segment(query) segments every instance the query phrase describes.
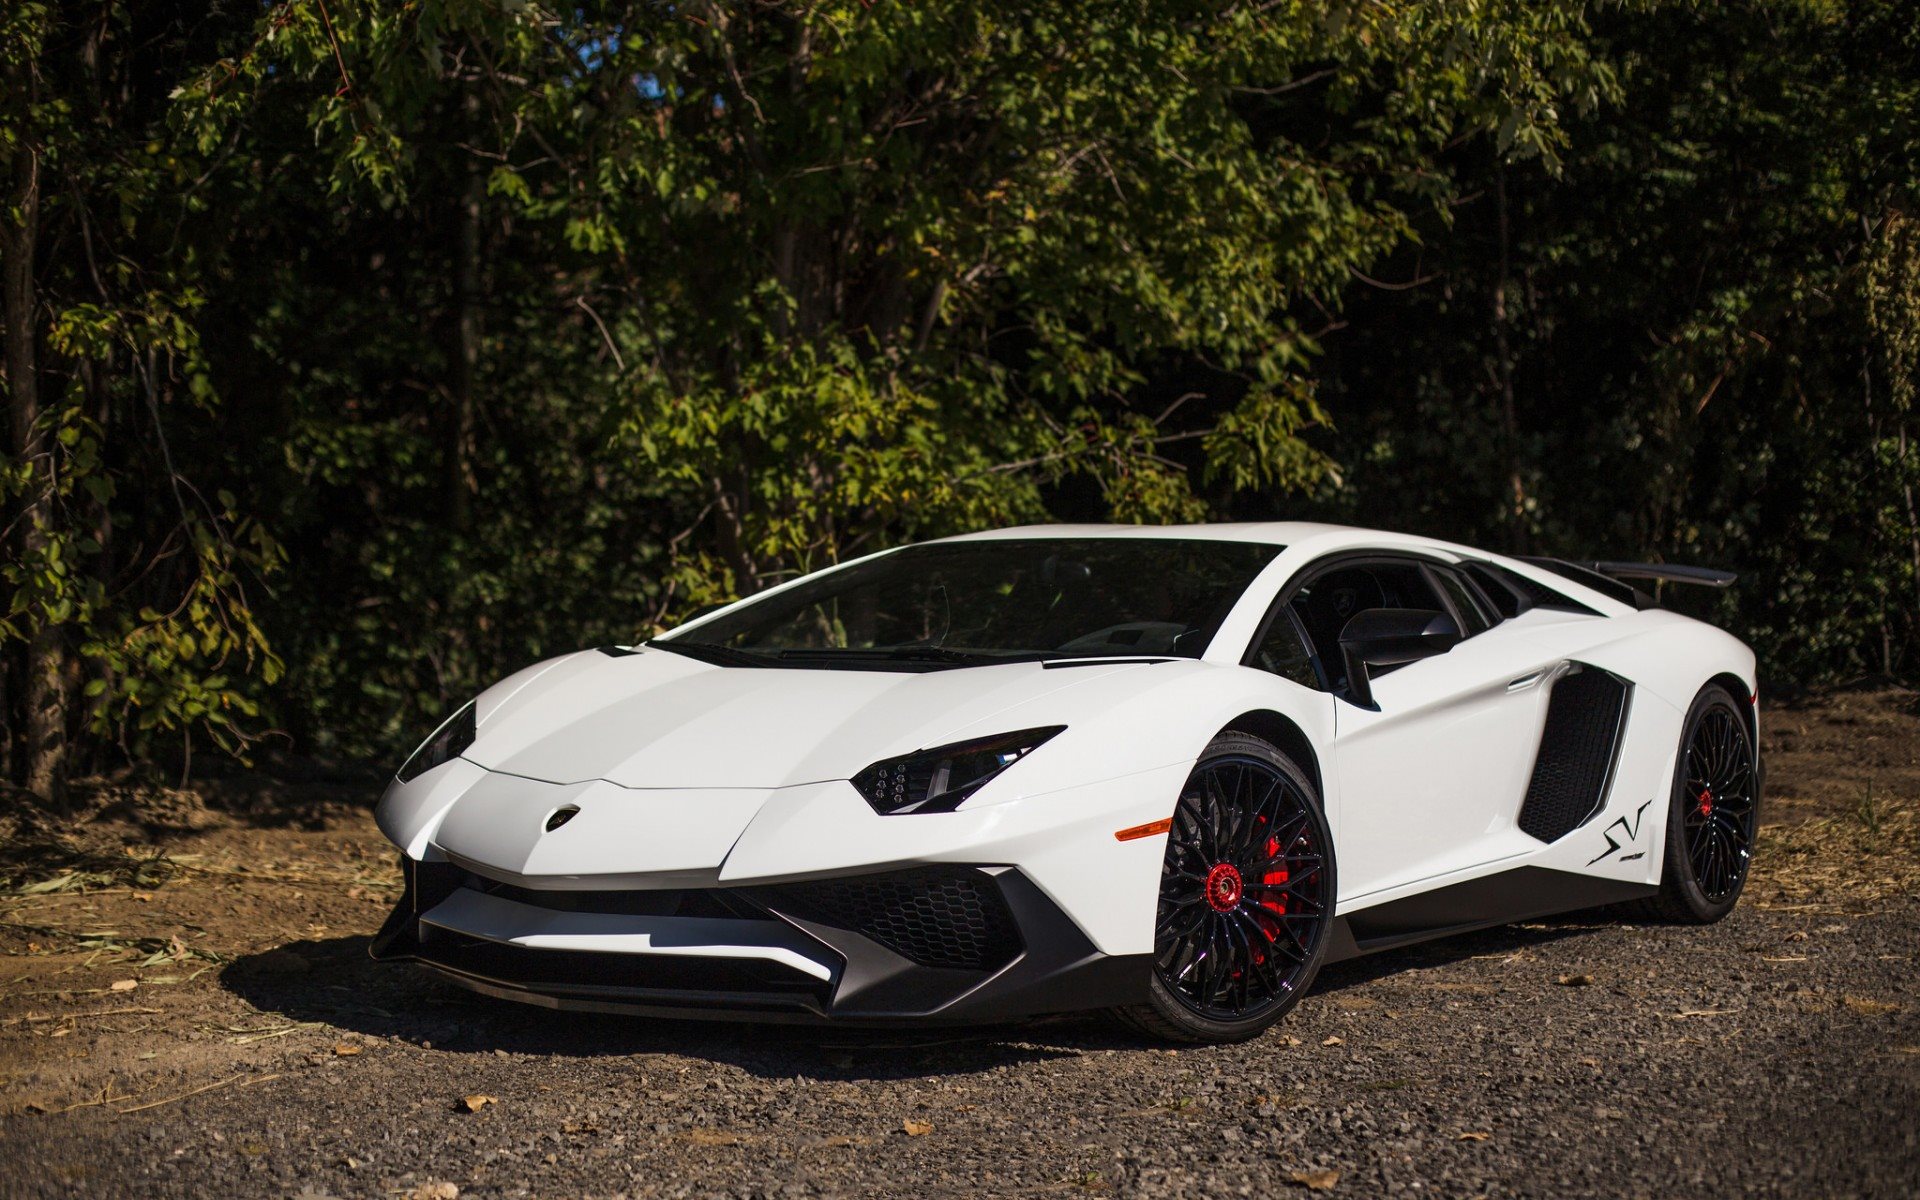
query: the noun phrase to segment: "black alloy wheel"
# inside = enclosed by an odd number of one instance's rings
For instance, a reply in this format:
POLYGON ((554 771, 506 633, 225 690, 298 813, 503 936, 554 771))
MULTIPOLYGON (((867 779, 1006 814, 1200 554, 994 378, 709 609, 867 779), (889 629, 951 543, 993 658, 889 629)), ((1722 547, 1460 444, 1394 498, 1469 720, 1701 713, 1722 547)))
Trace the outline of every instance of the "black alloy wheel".
POLYGON ((1228 732, 1211 743, 1184 785, 1173 816, 1161 875, 1150 1002, 1124 1013, 1135 1026, 1157 1036, 1190 1041, 1235 1041, 1255 1036, 1281 1017, 1309 987, 1323 957, 1336 893, 1331 839, 1314 788, 1299 767, 1270 744, 1246 734, 1228 732))
POLYGON ((1709 685, 1699 694, 1688 712, 1671 798, 1660 891, 1656 896, 1624 906, 1629 915, 1657 920, 1704 924, 1719 920, 1733 909, 1748 877, 1758 824, 1761 779, 1748 708, 1719 685, 1709 685))
POLYGON ((1753 758, 1743 720, 1726 705, 1713 705, 1703 713, 1689 741, 1684 766, 1685 783, 1682 790, 1688 859, 1694 880, 1707 901, 1718 905, 1735 897, 1745 881, 1753 847, 1757 803, 1753 758))

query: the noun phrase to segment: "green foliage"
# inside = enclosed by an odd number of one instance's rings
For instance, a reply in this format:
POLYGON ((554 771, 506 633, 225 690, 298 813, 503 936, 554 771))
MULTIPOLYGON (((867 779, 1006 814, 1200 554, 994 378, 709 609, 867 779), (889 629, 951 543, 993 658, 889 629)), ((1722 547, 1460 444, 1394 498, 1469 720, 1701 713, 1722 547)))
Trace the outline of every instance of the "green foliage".
MULTIPOLYGON (((6 590, 0 637, 43 649, 36 636, 53 630, 58 653, 78 660, 51 668, 73 678, 68 720, 74 731, 137 755, 154 749, 154 736, 202 733, 225 752, 240 754, 260 727, 258 691, 282 672, 249 603, 247 584, 276 570, 282 555, 273 538, 225 490, 208 499, 170 458, 167 423, 217 420, 220 401, 199 338, 204 296, 191 243, 182 243, 183 188, 204 165, 182 158, 141 98, 152 79, 133 80, 86 57, 114 38, 149 32, 117 5, 100 7, 92 27, 74 7, 27 4, 13 8, 0 29, 0 54, 10 87, 0 107, 0 143, 13 179, 37 180, 40 246, 78 245, 79 253, 46 255, 35 280, 40 405, 28 439, 0 458, 0 497, 9 517, 10 549, 0 567, 6 590)), ((181 36, 167 26, 145 60, 118 65, 150 73, 181 36)), ((12 237, 30 218, 19 203, 7 215, 12 237)))
POLYGON ((11 534, 4 638, 57 628, 79 663, 77 730, 141 754, 191 728, 232 748, 274 723, 306 749, 389 755, 483 682, 551 652, 642 636, 696 606, 900 540, 1058 517, 1153 522, 1321 513, 1554 552, 1703 558, 1749 573, 1717 616, 1760 642, 1772 673, 1797 680, 1911 666, 1916 627, 1915 272, 1916 34, 1896 0, 1750 0, 1723 6, 1542 0, 1402 0, 1267 6, 1203 1, 536 5, 517 0, 289 0, 269 6, 14 4, 0 20, 0 68, 36 83, 0 96, 0 155, 46 169, 36 282, 43 439, 0 464, 11 534))
POLYGON ((1567 119, 1560 172, 1550 173, 1468 152, 1449 166, 1463 194, 1476 196, 1419 261, 1399 265, 1439 281, 1415 294, 1364 298, 1352 308, 1356 336, 1327 363, 1323 400, 1343 421, 1334 453, 1349 462, 1348 487, 1318 505, 1330 514, 1554 553, 1610 558, 1647 554, 1738 568, 1741 585, 1718 599, 1669 594, 1754 641, 1769 682, 1802 683, 1912 671, 1920 641, 1913 402, 1916 256, 1911 221, 1920 197, 1920 25, 1900 0, 1748 0, 1744 3, 1610 14, 1599 23, 1593 52, 1617 66, 1624 105, 1567 119), (1512 380, 1513 422, 1505 422, 1502 378, 1512 380))
POLYGON ((284 263, 292 227, 353 263, 351 286, 309 261, 273 281, 232 281, 224 311, 276 313, 247 346, 256 387, 283 397, 288 423, 265 431, 326 500, 257 478, 294 557, 333 564, 325 581, 290 598, 284 624, 303 734, 391 745, 487 676, 586 637, 631 638, 699 604, 902 539, 1046 517, 1065 488, 1118 520, 1165 521, 1219 515, 1234 494, 1297 490, 1328 478, 1332 464, 1307 438, 1326 418, 1313 393, 1314 332, 1349 284, 1449 199, 1431 167, 1453 140, 1499 135, 1512 155, 1553 161, 1560 117, 1613 93, 1610 73, 1585 53, 1583 5, 1407 3, 1254 10, 1223 4, 837 4, 759 7, 592 4, 561 10, 469 2, 283 5, 176 91, 175 122, 204 154, 230 143, 270 181, 238 210, 259 239, 248 259, 284 263), (483 435, 469 448, 448 443, 459 409, 460 272, 482 276, 474 399, 483 435), (1163 381, 1188 363, 1205 373, 1169 397, 1163 381), (567 533, 521 529, 534 510, 567 533), (630 536, 625 557, 596 531, 618 529, 630 536))

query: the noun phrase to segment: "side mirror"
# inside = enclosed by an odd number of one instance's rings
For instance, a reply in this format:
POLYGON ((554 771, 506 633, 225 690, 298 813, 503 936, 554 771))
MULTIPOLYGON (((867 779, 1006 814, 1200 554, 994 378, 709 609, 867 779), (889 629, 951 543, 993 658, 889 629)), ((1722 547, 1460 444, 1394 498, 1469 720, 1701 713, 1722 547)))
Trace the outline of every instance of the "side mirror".
POLYGON ((1363 611, 1350 618, 1338 638, 1346 667, 1349 697, 1355 704, 1369 708, 1374 707, 1367 667, 1399 665, 1446 653, 1462 640, 1461 631, 1452 616, 1436 610, 1377 608, 1363 611))

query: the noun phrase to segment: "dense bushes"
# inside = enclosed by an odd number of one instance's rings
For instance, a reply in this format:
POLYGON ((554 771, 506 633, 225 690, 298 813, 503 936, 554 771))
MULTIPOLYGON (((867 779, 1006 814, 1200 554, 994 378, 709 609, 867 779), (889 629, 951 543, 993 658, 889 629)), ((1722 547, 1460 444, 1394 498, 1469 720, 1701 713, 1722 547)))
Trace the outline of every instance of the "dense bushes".
POLYGON ((479 682, 547 652, 635 635, 698 603, 898 539, 1050 515, 1126 521, 1325 514, 1540 550, 1705 558, 1750 572, 1722 615, 1760 642, 1777 679, 1913 669, 1915 258, 1915 30, 1898 3, 1777 3, 1599 9, 1577 3, 1129 4, 519 5, 486 0, 275 5, 24 3, 0 20, 0 153, 6 154, 7 496, 7 770, 44 793, 69 769, 285 731, 301 751, 388 755, 479 682))

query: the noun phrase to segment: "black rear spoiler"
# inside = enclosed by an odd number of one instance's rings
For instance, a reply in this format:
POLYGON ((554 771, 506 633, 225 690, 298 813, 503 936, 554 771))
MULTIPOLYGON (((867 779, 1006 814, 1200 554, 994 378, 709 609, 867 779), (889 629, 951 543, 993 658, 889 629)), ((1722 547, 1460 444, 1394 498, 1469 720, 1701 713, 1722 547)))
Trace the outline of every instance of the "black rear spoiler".
POLYGON ((1612 562, 1595 562, 1588 565, 1597 572, 1621 580, 1646 580, 1720 588, 1730 587, 1738 580, 1737 574, 1719 569, 1677 564, 1651 564, 1612 562))
POLYGON ((1555 558, 1529 557, 1521 561, 1549 570, 1640 608, 1653 607, 1653 601, 1633 585, 1632 581, 1641 580, 1722 588, 1730 587, 1738 580, 1735 573, 1717 569, 1676 564, 1650 564, 1600 561, 1578 563, 1555 558))

